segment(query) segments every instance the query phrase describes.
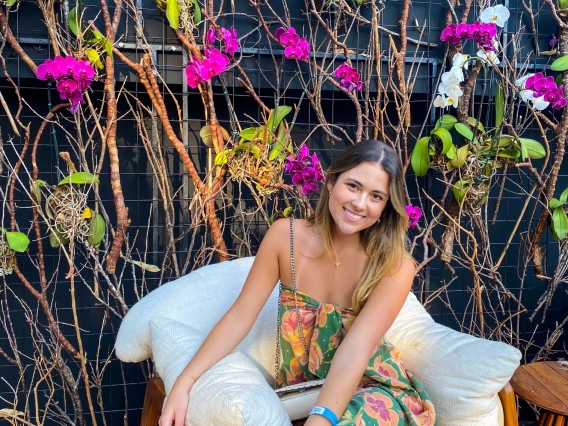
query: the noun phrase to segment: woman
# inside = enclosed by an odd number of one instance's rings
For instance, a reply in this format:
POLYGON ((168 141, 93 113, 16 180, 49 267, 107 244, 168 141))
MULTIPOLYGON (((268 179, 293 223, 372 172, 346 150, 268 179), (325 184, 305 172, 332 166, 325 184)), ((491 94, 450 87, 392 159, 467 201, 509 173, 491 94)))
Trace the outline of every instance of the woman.
POLYGON ((233 305, 213 329, 173 386, 161 416, 160 426, 182 426, 188 406, 188 393, 198 377, 235 348, 248 333, 277 283, 282 282, 281 305, 282 364, 278 376, 278 383, 282 386, 319 378, 326 379, 316 403, 315 413, 308 418, 304 426, 355 425, 431 426, 435 424, 434 408, 426 392, 404 367, 396 350, 383 337, 402 308, 413 282, 415 265, 404 244, 408 221, 405 210, 404 179, 401 162, 396 152, 382 141, 365 141, 350 147, 328 168, 325 185, 314 215, 306 220, 279 220, 272 225, 262 242, 241 293, 233 305), (292 289, 294 277, 297 289, 296 298, 292 289))

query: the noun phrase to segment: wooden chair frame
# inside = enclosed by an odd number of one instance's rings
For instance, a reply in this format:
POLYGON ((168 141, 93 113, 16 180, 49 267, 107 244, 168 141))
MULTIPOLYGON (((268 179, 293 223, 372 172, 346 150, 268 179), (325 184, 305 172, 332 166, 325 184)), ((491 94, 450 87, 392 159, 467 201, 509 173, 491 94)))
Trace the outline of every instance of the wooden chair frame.
MULTIPOLYGON (((148 382, 146 390, 142 415, 141 426, 157 426, 163 404, 166 394, 162 380, 158 377, 153 377, 148 382)), ((514 392, 511 385, 509 383, 498 393, 503 407, 504 415, 504 426, 519 426, 516 400, 514 392)))

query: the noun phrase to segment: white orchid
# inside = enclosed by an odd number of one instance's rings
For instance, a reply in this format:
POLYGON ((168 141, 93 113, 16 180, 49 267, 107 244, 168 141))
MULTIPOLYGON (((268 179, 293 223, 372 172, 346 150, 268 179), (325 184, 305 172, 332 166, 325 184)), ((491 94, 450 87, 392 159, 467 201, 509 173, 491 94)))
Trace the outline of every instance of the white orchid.
POLYGON ((451 90, 457 85, 459 89, 459 84, 463 79, 463 72, 459 69, 456 68, 442 74, 441 78, 441 82, 438 88, 438 93, 448 95, 451 90))
POLYGON ((525 88, 525 84, 527 79, 532 76, 534 75, 534 73, 530 73, 520 78, 515 81, 515 86, 521 88, 525 88))
POLYGON ((469 55, 462 54, 460 53, 456 53, 453 58, 452 62, 453 66, 452 68, 468 69, 469 62, 469 55))
POLYGON ((545 101, 543 96, 534 97, 534 92, 531 90, 523 90, 519 93, 523 101, 531 104, 534 109, 541 111, 547 108, 550 104, 549 102, 545 101))
POLYGON ((477 53, 478 57, 485 60, 494 65, 498 65, 500 62, 497 55, 494 51, 484 51, 483 49, 479 49, 477 53))
POLYGON ((506 6, 500 5, 495 5, 497 6, 485 8, 478 18, 483 23, 493 23, 500 27, 504 27, 505 22, 510 18, 510 13, 506 6))
POLYGON ((446 108, 450 106, 458 107, 459 99, 463 94, 459 86, 454 86, 451 91, 446 94, 440 94, 435 98, 434 103, 434 107, 446 108))

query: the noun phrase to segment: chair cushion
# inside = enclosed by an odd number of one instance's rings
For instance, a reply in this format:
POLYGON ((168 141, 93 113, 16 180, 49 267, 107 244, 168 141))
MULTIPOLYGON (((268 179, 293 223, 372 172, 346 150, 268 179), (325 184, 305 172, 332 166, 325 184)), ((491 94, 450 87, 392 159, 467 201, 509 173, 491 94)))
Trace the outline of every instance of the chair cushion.
MULTIPOLYGON (((216 364, 201 376, 192 387, 185 426, 257 426, 261 425, 282 426, 290 426, 291 422, 283 406, 274 392, 253 362, 239 351, 235 350, 216 364)), ((196 329, 167 318, 154 318, 150 322, 152 351, 157 372, 163 379, 166 392, 168 395, 177 378, 203 342, 205 335, 196 329)))
POLYGON ((422 383, 432 398, 436 411, 438 426, 493 426, 498 424, 498 392, 505 386, 520 363, 521 353, 515 348, 505 343, 482 339, 456 331, 435 322, 413 294, 409 294, 404 307, 387 333, 386 338, 400 351, 401 357, 409 371, 422 383))
MULTIPOLYGON (((148 294, 133 306, 122 321, 115 344, 116 356, 124 362, 139 362, 152 357, 150 330, 150 320, 154 317, 168 318, 194 328, 206 335, 234 302, 241 290, 253 262, 253 256, 210 265, 198 269, 185 276, 165 284, 148 294)), ((276 287, 249 333, 237 347, 243 353, 247 354, 260 370, 271 386, 274 380, 274 364, 276 344, 276 331, 278 288, 276 287)))

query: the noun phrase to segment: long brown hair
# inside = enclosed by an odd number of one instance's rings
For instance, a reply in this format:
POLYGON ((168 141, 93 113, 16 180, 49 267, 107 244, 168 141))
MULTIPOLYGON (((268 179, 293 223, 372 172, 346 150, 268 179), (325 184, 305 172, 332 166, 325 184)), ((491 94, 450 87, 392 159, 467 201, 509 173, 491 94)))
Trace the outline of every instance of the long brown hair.
POLYGON ((406 233, 408 226, 408 217, 406 213, 403 169, 399 156, 393 148, 383 142, 375 140, 369 140, 361 142, 350 147, 331 165, 327 171, 324 189, 320 197, 314 214, 307 219, 309 223, 317 226, 323 236, 325 250, 328 255, 335 259, 336 253, 333 243, 333 238, 336 231, 335 223, 329 208, 329 193, 327 189, 329 184, 334 185, 341 174, 365 162, 377 163, 390 176, 389 189, 389 198, 381 216, 380 222, 373 225, 361 231, 361 243, 369 260, 367 267, 357 285, 352 298, 352 309, 357 313, 361 310, 374 288, 381 279, 389 275, 396 266, 400 264, 404 256, 411 257, 405 246, 406 233))

